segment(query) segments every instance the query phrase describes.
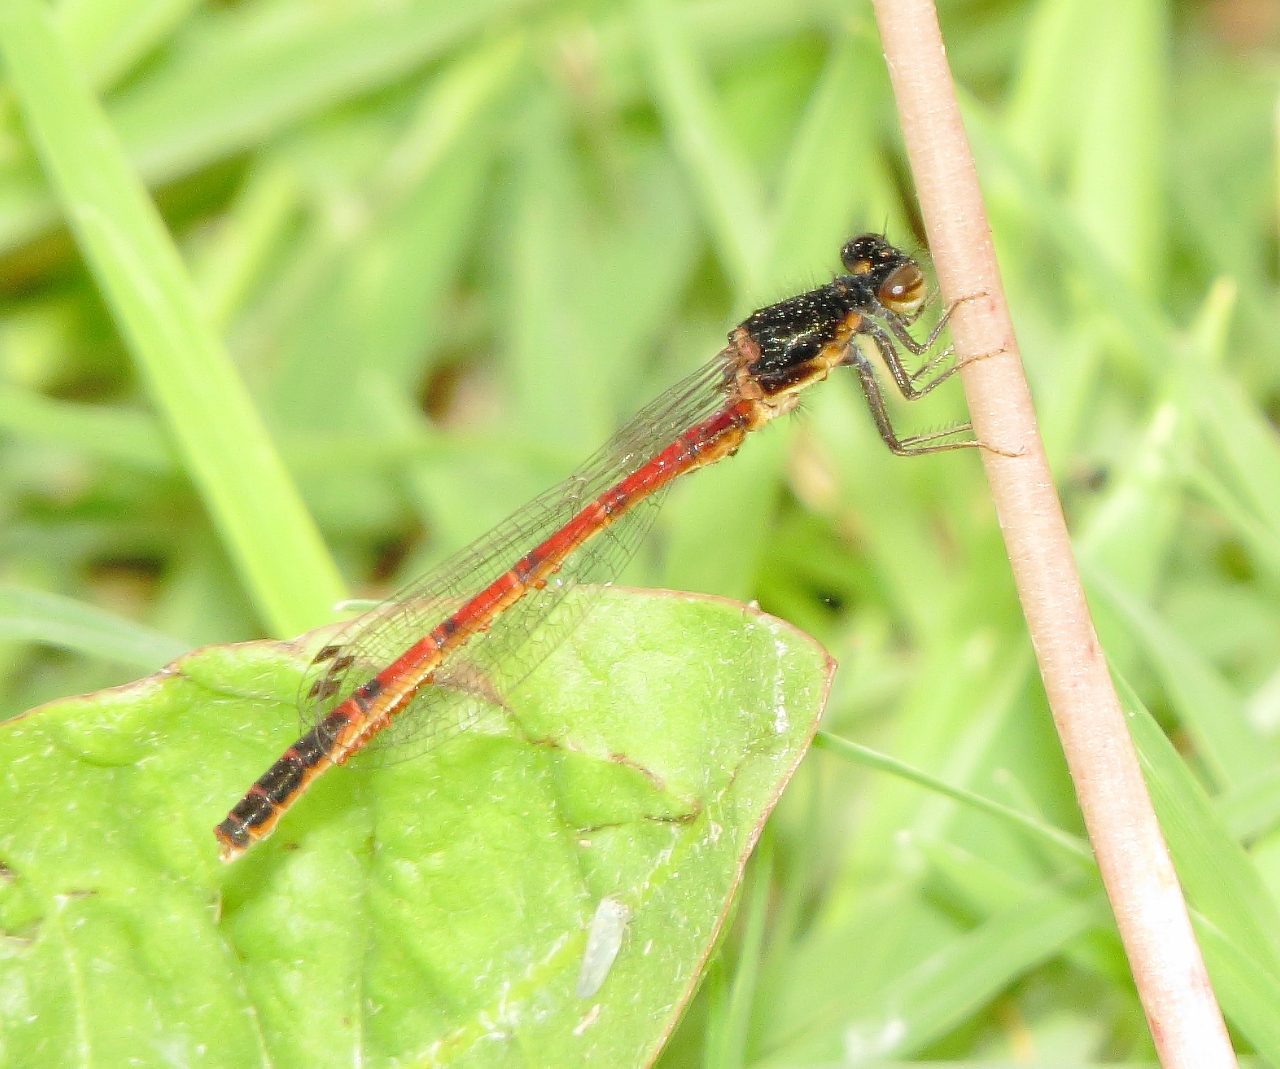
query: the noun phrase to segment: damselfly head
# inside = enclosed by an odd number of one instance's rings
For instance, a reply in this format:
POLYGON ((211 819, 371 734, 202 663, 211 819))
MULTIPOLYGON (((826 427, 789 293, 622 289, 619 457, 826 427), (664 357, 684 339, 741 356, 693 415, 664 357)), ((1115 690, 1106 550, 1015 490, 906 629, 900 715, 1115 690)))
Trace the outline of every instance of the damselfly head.
POLYGON ((896 268, 911 261, 910 257, 891 244, 882 235, 867 233, 855 237, 846 242, 841 251, 841 260, 847 271, 856 276, 875 275, 877 281, 896 268))
POLYGON ((882 306, 895 314, 909 319, 913 317, 925 301, 927 294, 926 280, 919 266, 913 259, 877 234, 863 234, 848 241, 841 250, 841 260, 847 271, 856 279, 866 281, 882 306))

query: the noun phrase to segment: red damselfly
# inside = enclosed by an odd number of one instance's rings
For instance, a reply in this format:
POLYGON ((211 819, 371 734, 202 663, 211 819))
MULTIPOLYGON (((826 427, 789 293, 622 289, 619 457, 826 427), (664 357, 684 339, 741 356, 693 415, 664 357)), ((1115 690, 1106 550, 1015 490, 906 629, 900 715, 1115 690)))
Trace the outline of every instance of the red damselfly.
POLYGON ((840 257, 846 270, 825 286, 760 309, 729 333, 729 343, 712 361, 647 406, 576 472, 388 601, 353 622, 315 655, 302 685, 300 704, 309 729, 269 768, 215 829, 223 860, 233 860, 271 830, 317 775, 371 745, 396 747, 397 756, 427 750, 469 726, 478 704, 497 703, 558 644, 586 610, 590 598, 564 598, 569 587, 612 582, 642 540, 665 491, 677 477, 733 454, 747 435, 795 407, 800 392, 844 364, 854 368, 882 439, 896 455, 929 453, 977 443, 953 437, 969 427, 899 439, 894 432, 873 367, 856 340, 873 342, 903 397, 917 399, 954 374, 954 363, 940 369, 951 349, 929 356, 951 309, 923 342, 908 332, 927 300, 926 280, 917 262, 878 235, 866 234, 846 242, 840 257), (898 347, 928 359, 914 372, 907 370, 898 347))

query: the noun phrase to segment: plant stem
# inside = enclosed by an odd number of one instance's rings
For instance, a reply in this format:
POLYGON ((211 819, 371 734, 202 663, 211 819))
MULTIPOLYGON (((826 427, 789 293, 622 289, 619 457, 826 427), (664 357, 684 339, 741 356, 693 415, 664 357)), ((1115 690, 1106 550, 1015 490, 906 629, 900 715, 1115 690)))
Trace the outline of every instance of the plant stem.
POLYGON ((1161 1063, 1167 1069, 1225 1069, 1237 1063, 1194 936, 1185 904, 1090 617, 1036 423, 998 271, 974 163, 962 124, 932 0, 873 0, 930 245, 945 300, 974 297, 958 307, 950 323, 976 437, 990 448, 982 450, 985 468, 1050 705, 1087 828, 1161 1063))

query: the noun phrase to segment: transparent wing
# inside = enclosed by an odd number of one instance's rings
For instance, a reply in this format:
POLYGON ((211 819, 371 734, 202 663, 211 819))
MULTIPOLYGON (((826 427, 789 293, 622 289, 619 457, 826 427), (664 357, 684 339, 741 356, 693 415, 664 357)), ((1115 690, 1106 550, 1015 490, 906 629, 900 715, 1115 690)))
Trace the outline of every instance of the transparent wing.
MULTIPOLYGON (((725 404, 731 378, 724 352, 646 407, 569 477, 529 502, 506 520, 371 611, 354 620, 317 654, 302 682, 299 697, 300 716, 306 730, 319 723, 356 688, 383 669, 561 528, 601 493, 647 463, 688 428, 716 413, 725 404)), ((531 590, 441 663, 432 685, 424 686, 393 722, 370 742, 380 764, 402 760, 429 750, 502 705, 503 700, 583 619, 596 599, 589 595, 566 600, 567 591, 586 584, 598 587, 613 581, 644 539, 664 495, 659 491, 637 504, 578 548, 540 590, 531 590)))

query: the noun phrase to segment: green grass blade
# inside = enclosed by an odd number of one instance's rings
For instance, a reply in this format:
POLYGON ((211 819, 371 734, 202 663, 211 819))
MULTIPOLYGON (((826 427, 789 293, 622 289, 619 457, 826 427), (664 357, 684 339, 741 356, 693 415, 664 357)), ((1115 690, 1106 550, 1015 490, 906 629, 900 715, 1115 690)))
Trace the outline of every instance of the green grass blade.
POLYGON ((109 86, 166 37, 203 0, 61 0, 56 7, 56 21, 73 59, 94 88, 100 90, 109 86))
POLYGON ((1078 119, 1079 140, 1073 166, 1071 199, 1078 218, 1111 263, 1135 287, 1148 294, 1160 294, 1167 237, 1163 172, 1165 140, 1168 131, 1167 6, 1162 0, 1132 0, 1113 11, 1106 35, 1080 38, 1083 79, 1089 91, 1078 119))
POLYGON ((1184 407, 1171 401, 1157 403, 1142 438, 1131 447, 1125 462, 1106 489, 1077 540, 1078 547, 1087 558, 1108 571, 1138 596, 1151 597, 1157 589, 1175 541, 1183 505, 1183 488, 1174 474, 1187 450, 1190 421, 1184 407))
POLYGON ((1161 680, 1180 721, 1194 741, 1197 754, 1206 762, 1219 786, 1225 790, 1244 784, 1274 768, 1277 756, 1273 747, 1251 727, 1244 715, 1243 704, 1225 678, 1205 658, 1140 599, 1131 594, 1102 567, 1092 564, 1086 556, 1080 562, 1091 593, 1100 596, 1119 616, 1143 648, 1161 680))
POLYGON ((1253 948, 1241 944, 1197 912, 1192 910, 1193 925, 1220 1002, 1229 1019, 1248 1039, 1271 1067, 1280 1063, 1280 1015, 1275 1010, 1280 1004, 1280 978, 1252 952, 1253 948))
POLYGON ((878 106, 868 106, 868 101, 880 101, 886 92, 880 54, 865 38, 851 37, 834 42, 786 156, 786 165, 779 182, 772 232, 770 283, 795 286, 801 280, 826 281, 812 276, 816 264, 837 267, 834 254, 849 237, 851 221, 870 224, 870 203, 882 199, 875 151, 878 106))
POLYGON ((1118 687, 1147 781, 1181 880, 1194 906, 1222 931, 1266 960, 1268 967, 1280 977, 1280 910, 1266 889, 1252 861, 1229 834, 1208 797, 1132 689, 1121 679, 1118 687))
POLYGON ((74 450, 156 474, 176 472, 178 465, 170 442, 151 418, 143 412, 53 399, 17 387, 0 384, 0 428, 24 441, 46 443, 74 450))
POLYGON ((1266 773, 1215 799, 1216 808, 1230 830, 1231 834, 1241 840, 1252 839, 1280 824, 1280 764, 1275 764, 1266 773))
POLYGON ((968 1017, 1024 972, 1054 954, 1089 929, 1104 922, 1106 906, 1102 896, 1079 902, 1059 894, 1044 893, 992 918, 888 986, 881 992, 876 1009, 849 1023, 844 1032, 846 1065, 871 1066, 884 1057, 916 1051, 968 1017))
POLYGON ((1280 440, 1274 426, 1242 390, 1223 373, 1211 370, 1189 380, 1188 386, 1196 400, 1203 430, 1215 453, 1220 457, 1228 475, 1275 537, 1280 536, 1280 440))
POLYGON ((1173 366, 1179 361, 1173 326, 1164 311, 1140 291, 1112 263, 1065 201, 1038 177, 1017 146, 1001 133, 987 109, 971 97, 961 96, 964 121, 980 167, 994 179, 998 178, 1015 197, 1022 216, 1052 242, 1054 253, 1087 290, 1089 306, 1109 313, 1110 323, 1128 342, 1126 353, 1137 359, 1146 373, 1173 366))
POLYGON ((154 671, 186 652, 189 647, 174 639, 77 600, 9 584, 0 584, 0 639, 14 639, 41 643, 146 671, 154 671))
POLYGON ((440 330, 448 288, 469 245, 494 148, 493 113, 520 69, 521 41, 504 38, 460 57, 427 82, 399 137, 370 159, 377 172, 345 193, 368 204, 357 222, 336 232, 323 211, 312 218, 291 268, 308 280, 303 286, 277 287, 290 293, 290 304, 270 334, 273 370, 270 388, 270 411, 287 427, 368 431, 377 425, 330 384, 350 376, 354 354, 359 354, 360 375, 384 374, 409 395, 430 369, 424 363, 440 330))
MULTIPOLYGON (((132 162, 148 184, 167 181, 258 144, 321 109, 385 85, 434 58, 527 0, 481 0, 463 5, 446 0, 423 0, 387 5, 327 4, 301 5, 273 0, 220 11, 189 48, 179 50, 108 102, 111 121, 132 162)), ((9 250, 42 233, 57 221, 58 207, 37 170, 21 160, 0 171, 0 250, 9 250)))
POLYGON ((1004 125, 1011 141, 1021 146, 1042 173, 1060 165, 1081 130, 1077 118, 1092 85, 1079 74, 1095 46, 1092 28, 1093 0, 1048 0, 1035 6, 1030 28, 1020 52, 1006 103, 1004 125))
POLYGON ((651 72, 654 95, 673 146, 685 166, 699 198, 722 263, 734 285, 740 305, 759 294, 764 286, 770 233, 757 180, 731 142, 726 126, 717 114, 713 90, 682 27, 665 0, 640 0, 638 8, 651 72))
POLYGON ((201 248, 191 267, 192 277, 209 321, 220 330, 230 324, 245 302, 267 259, 296 215, 301 197, 297 176, 291 167, 279 162, 269 162, 252 171, 238 194, 214 240, 201 248))
POLYGON ((1223 519, 1237 534, 1261 569, 1269 573, 1273 581, 1280 580, 1280 529, 1273 528, 1257 517, 1256 511, 1246 502, 1242 500, 1234 487, 1227 484, 1205 464, 1190 462, 1184 474, 1189 488, 1220 513, 1223 519))
POLYGON ((519 0, 481 0, 463 5, 440 0, 416 0, 388 5, 315 4, 263 4, 225 13, 220 28, 203 36, 198 46, 178 55, 144 87, 115 103, 111 116, 140 170, 150 177, 173 176, 252 145, 303 116, 381 86, 440 55, 523 2, 519 0), (281 26, 282 12, 291 15, 281 26))
POLYGON ((42 5, 32 0, 16 0, 0 10, 0 43, 26 122, 83 250, 184 460, 266 626, 277 635, 292 634, 329 617, 332 605, 344 596, 343 584, 228 355, 206 324, 185 267, 141 182, 130 168, 99 106, 82 85, 42 5))
POLYGON ((1088 844, 1077 837, 1024 813, 962 788, 955 787, 905 763, 861 745, 822 731, 815 736, 815 747, 828 750, 843 758, 893 775, 994 817, 1077 861, 1093 866, 1093 856, 1088 844))
POLYGON ((735 969, 722 1014, 707 1036, 706 1069, 741 1069, 745 1064, 753 1004, 761 965, 774 862, 771 836, 767 832, 753 857, 748 884, 744 891, 745 907, 745 921, 735 969))

